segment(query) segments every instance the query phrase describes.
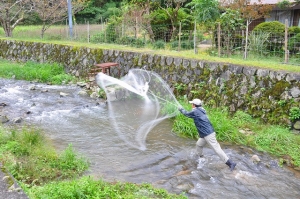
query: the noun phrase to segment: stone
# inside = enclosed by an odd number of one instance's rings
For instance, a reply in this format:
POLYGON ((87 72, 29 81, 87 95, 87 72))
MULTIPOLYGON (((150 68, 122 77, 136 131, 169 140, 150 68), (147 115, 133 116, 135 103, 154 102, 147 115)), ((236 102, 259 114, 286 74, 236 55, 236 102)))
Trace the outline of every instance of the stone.
POLYGON ((87 91, 83 90, 82 90, 78 92, 78 95, 83 96, 88 96, 88 95, 87 91))
POLYGON ((296 130, 300 130, 300 120, 298 120, 293 124, 293 128, 296 130))
POLYGON ((261 161, 259 157, 257 155, 253 155, 251 158, 251 160, 255 163, 257 163, 261 161))
POLYGON ((296 98, 300 96, 300 89, 298 87, 294 87, 291 89, 291 93, 292 97, 296 98))
POLYGON ((22 122, 22 118, 20 117, 15 118, 13 119, 13 123, 21 123, 22 122))
POLYGON ((0 121, 1 123, 5 123, 9 121, 8 117, 5 115, 0 115, 0 121))
POLYGON ((64 97, 69 95, 69 94, 62 92, 60 92, 60 97, 64 97))

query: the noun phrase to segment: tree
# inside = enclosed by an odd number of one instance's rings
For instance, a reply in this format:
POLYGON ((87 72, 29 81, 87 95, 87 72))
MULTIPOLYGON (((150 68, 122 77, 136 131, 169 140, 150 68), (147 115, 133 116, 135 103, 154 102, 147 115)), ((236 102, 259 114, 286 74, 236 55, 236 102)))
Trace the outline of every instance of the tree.
MULTIPOLYGON (((51 26, 56 23, 65 20, 68 16, 68 9, 67 0, 31 0, 35 2, 35 11, 38 15, 42 21, 41 39, 42 37, 43 39, 45 31, 51 26)), ((83 6, 85 2, 84 0, 72 0, 72 14, 74 14, 78 12, 83 9, 83 6)))
POLYGON ((89 23, 101 23, 109 18, 110 16, 115 14, 116 9, 120 8, 122 3, 121 0, 108 0, 110 1, 104 0, 90 0, 86 2, 86 5, 84 9, 76 14, 75 13, 76 20, 80 23, 84 23, 89 20, 89 23))
POLYGON ((23 20, 25 15, 33 11, 34 9, 34 5, 33 1, 29 0, 0 0, 0 22, 2 27, 3 27, 5 34, 6 37, 12 37, 14 28, 23 20))
POLYGON ((196 20, 201 24, 203 24, 207 26, 210 26, 215 23, 215 22, 219 17, 220 16, 219 3, 217 0, 191 0, 193 1, 186 5, 189 6, 191 6, 196 20))
MULTIPOLYGON (((151 40, 153 41, 154 37, 153 31, 150 24, 151 20, 150 11, 152 4, 153 3, 149 0, 130 0, 122 7, 123 11, 123 22, 129 24, 135 24, 135 25, 139 24, 143 26, 144 26, 148 33, 151 40)), ((135 30, 135 35, 137 32, 137 30, 135 30)), ((137 37, 137 35, 134 36, 137 37)))
POLYGON ((178 17, 180 10, 184 4, 187 0, 166 0, 163 6, 161 3, 160 8, 165 11, 167 15, 168 15, 171 22, 172 29, 171 32, 171 38, 173 38, 176 30, 176 28, 178 21, 178 17))

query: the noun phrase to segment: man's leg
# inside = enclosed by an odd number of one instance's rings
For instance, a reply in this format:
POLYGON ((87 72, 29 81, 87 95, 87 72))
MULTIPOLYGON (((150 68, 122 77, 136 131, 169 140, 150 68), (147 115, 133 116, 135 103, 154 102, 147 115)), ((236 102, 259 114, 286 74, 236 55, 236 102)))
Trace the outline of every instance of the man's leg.
POLYGON ((199 138, 196 144, 196 148, 197 154, 200 158, 201 157, 203 156, 203 148, 206 144, 207 143, 205 139, 203 138, 199 138))
POLYGON ((215 133, 211 133, 211 134, 207 136, 204 138, 206 141, 216 153, 221 159, 225 164, 228 160, 229 159, 225 153, 221 148, 220 145, 216 139, 216 137, 215 133))

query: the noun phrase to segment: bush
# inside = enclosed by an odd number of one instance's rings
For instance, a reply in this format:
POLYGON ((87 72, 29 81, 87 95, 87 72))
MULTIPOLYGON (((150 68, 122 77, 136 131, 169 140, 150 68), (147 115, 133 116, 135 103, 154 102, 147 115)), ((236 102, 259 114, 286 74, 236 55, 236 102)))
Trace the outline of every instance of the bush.
POLYGON ((297 34, 289 39, 288 44, 288 48, 291 54, 296 54, 300 52, 300 33, 297 34))
POLYGON ((133 43, 135 39, 134 37, 124 36, 126 37, 121 37, 116 40, 116 43, 123 45, 128 45, 133 43))
POLYGON ((145 46, 145 42, 144 39, 138 38, 136 39, 129 45, 135 47, 140 48, 145 46))
POLYGON ((268 37, 269 44, 268 49, 271 51, 276 52, 281 51, 284 43, 284 39, 285 25, 277 21, 273 21, 271 22, 264 22, 256 26, 253 30, 256 33, 269 33, 269 39, 268 37))
MULTIPOLYGON (((192 49, 193 49, 194 45, 193 41, 187 40, 183 40, 182 42, 181 40, 180 48, 185 50, 192 49)), ((173 41, 171 44, 171 49, 176 50, 178 50, 179 43, 176 39, 176 41, 173 41)))
POLYGON ((288 28, 288 33, 291 35, 295 35, 299 33, 300 33, 300 27, 296 26, 292 26, 288 28))
POLYGON ((253 31, 258 32, 270 33, 273 36, 284 36, 285 29, 285 25, 284 24, 277 21, 273 21, 271 22, 265 22, 261 23, 254 28, 253 31))
POLYGON ((153 43, 153 48, 156 49, 164 49, 165 47, 165 42, 163 40, 159 40, 153 43))
POLYGON ((298 107, 292 107, 290 110, 289 117, 291 121, 294 121, 300 119, 300 108, 298 107))
POLYGON ((90 41, 92 43, 100 43, 105 42, 105 34, 102 32, 91 36, 90 41))

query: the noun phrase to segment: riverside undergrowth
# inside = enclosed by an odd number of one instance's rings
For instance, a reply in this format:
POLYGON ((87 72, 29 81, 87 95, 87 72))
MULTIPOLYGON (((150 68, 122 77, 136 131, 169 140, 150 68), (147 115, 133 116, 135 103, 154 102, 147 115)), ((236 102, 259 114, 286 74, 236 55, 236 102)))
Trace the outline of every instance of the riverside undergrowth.
POLYGON ((89 165, 88 160, 78 155, 70 144, 64 151, 58 153, 52 146, 51 141, 46 138, 41 130, 30 127, 23 127, 20 129, 3 127, 1 124, 0 129, 0 159, 5 169, 10 172, 19 183, 27 195, 32 199, 40 199, 44 198, 59 199, 63 198, 66 199, 76 198, 80 199, 87 198, 125 198, 132 199, 136 198, 145 199, 151 198, 182 199, 187 198, 183 195, 170 194, 165 189, 158 189, 146 183, 140 184, 115 182, 111 183, 101 180, 96 180, 89 176, 84 176, 84 172, 88 169, 89 165))
MULTIPOLYGON (((288 127, 276 125, 272 125, 264 123, 259 120, 252 117, 248 114, 238 110, 234 115, 230 115, 228 109, 224 107, 215 108, 204 106, 208 114, 208 116, 216 132, 217 139, 222 142, 226 142, 234 144, 242 145, 251 147, 259 151, 267 152, 272 155, 278 158, 281 164, 287 164, 288 166, 300 168, 300 136, 292 133, 288 127)), ((187 119, 183 114, 179 114, 174 118, 173 131, 180 136, 196 139, 198 136, 197 130, 192 119, 187 119)), ((186 102, 186 100, 179 101, 186 110, 191 110, 191 105, 186 102)))
POLYGON ((75 77, 65 73, 64 68, 62 65, 55 63, 38 63, 30 61, 24 62, 26 63, 19 63, 0 59, 0 77, 5 78, 13 78, 19 80, 36 81, 38 82, 51 84, 60 85, 64 83, 74 82, 76 79, 75 77))

